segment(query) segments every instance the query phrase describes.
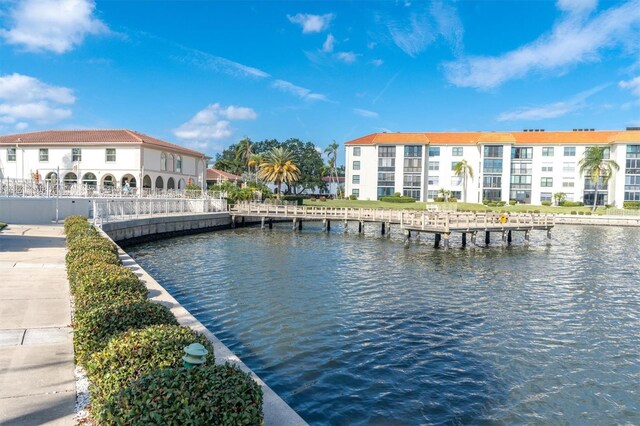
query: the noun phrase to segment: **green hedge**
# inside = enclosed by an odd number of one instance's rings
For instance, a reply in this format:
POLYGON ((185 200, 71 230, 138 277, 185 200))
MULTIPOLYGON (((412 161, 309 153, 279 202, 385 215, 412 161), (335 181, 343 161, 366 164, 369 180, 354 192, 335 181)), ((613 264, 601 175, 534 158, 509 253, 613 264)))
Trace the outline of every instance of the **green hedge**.
POLYGON ((97 235, 93 236, 84 236, 76 238, 68 243, 68 251, 65 258, 67 263, 73 262, 76 258, 81 257, 90 252, 100 252, 118 254, 117 247, 109 241, 97 235))
POLYGON ((76 279, 72 292, 75 297, 75 308, 78 310, 89 310, 100 305, 109 304, 116 302, 133 301, 142 301, 146 300, 148 292, 147 288, 129 268, 120 265, 104 264, 100 263, 93 265, 88 265, 76 279))
POLYGON ((75 287, 79 277, 86 268, 99 264, 106 265, 104 264, 120 265, 120 260, 118 255, 108 252, 88 252, 77 256, 71 262, 67 263, 67 274, 72 292, 75 287))
POLYGON ((580 207, 584 206, 584 204, 583 202, 575 201, 577 202, 571 201, 566 201, 566 200, 560 203, 560 205, 564 207, 580 207))
POLYGON ((411 197, 399 196, 384 196, 379 198, 379 200, 383 202, 400 203, 415 203, 416 201, 415 199, 411 197))
POLYGON ((144 376, 129 387, 122 390, 108 403, 104 411, 106 424, 121 425, 149 425, 153 424, 182 425, 220 425, 224 426, 251 425, 263 425, 262 405, 263 397, 261 388, 248 374, 233 366, 226 364, 210 367, 188 368, 171 368, 156 370, 144 376))
POLYGON ((283 196, 282 199, 284 201, 294 201, 298 204, 296 205, 303 205, 305 197, 301 196, 297 196, 287 195, 285 196, 283 196))
POLYGON ((150 301, 127 302, 110 305, 102 305, 88 311, 76 312, 74 323, 74 344, 76 361, 82 365, 86 364, 91 354, 104 348, 111 338, 120 333, 133 329, 141 329, 151 325, 163 324, 178 325, 177 321, 171 312, 166 307, 150 301))
POLYGON ((623 207, 626 209, 640 209, 640 201, 624 201, 623 203, 623 207))
POLYGON ((207 365, 214 365, 214 349, 206 337, 188 328, 171 325, 155 325, 139 330, 131 330, 112 339, 103 350, 93 354, 87 363, 87 374, 91 384, 90 390, 92 413, 97 420, 107 421, 108 417, 104 410, 105 405, 122 389, 129 386, 142 376, 155 370, 162 368, 182 366, 182 359, 185 347, 193 343, 200 343, 208 350, 207 365))

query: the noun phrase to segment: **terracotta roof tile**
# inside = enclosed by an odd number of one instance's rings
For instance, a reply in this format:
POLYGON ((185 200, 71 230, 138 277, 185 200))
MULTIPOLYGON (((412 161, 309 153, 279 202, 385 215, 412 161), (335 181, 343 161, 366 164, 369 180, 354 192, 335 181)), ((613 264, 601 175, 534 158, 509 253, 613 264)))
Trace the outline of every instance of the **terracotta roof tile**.
POLYGON ((226 180, 237 181, 241 180, 241 177, 234 174, 223 171, 218 169, 208 168, 207 171, 207 175, 206 180, 210 181, 217 180, 226 180))
POLYGON ((152 137, 142 133, 124 129, 118 129, 116 130, 53 130, 16 134, 4 135, 0 136, 0 145, 12 145, 18 143, 22 144, 55 145, 92 144, 135 144, 152 145, 176 152, 201 157, 205 156, 203 153, 152 137))
POLYGON ((345 145, 407 144, 409 143, 439 145, 471 145, 496 142, 501 143, 513 143, 521 145, 594 144, 608 144, 616 142, 640 142, 640 131, 631 130, 627 131, 613 130, 615 131, 574 131, 502 132, 437 132, 415 133, 374 133, 345 143, 345 145))

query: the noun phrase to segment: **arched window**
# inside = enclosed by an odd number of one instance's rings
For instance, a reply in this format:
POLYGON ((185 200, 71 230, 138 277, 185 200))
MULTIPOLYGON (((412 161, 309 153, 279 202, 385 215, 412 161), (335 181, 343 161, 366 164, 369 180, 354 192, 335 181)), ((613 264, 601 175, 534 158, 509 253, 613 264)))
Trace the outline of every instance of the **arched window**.
POLYGON ((115 185, 115 177, 112 175, 106 175, 103 177, 102 184, 103 188, 108 189, 113 189, 113 188, 115 185))
POLYGON ((182 171, 182 159, 180 155, 177 155, 176 157, 175 170, 176 172, 181 173, 182 171))
POLYGON ((162 171, 166 171, 167 169, 167 157, 165 153, 163 152, 161 153, 160 164, 160 170, 162 171))
POLYGON ((65 187, 70 187, 75 184, 77 183, 77 175, 72 172, 68 172, 64 177, 63 182, 65 187))
POLYGON ((185 180, 181 178, 178 182, 178 189, 181 190, 185 189, 185 180))
POLYGON ((151 179, 149 175, 145 175, 143 179, 143 188, 150 189, 152 184, 151 179))
POLYGON ((168 160, 168 164, 169 168, 168 171, 173 171, 174 169, 174 158, 173 154, 169 154, 168 160))
POLYGON ((89 173, 85 173, 82 179, 82 183, 86 185, 91 188, 95 188, 97 185, 97 179, 94 173, 88 172, 89 173))
POLYGON ((167 189, 175 189, 175 183, 173 178, 172 177, 168 179, 167 184, 167 189))
POLYGON ((155 181, 155 189, 163 189, 163 180, 161 176, 158 176, 155 181))
POLYGON ((45 180, 45 181, 54 184, 57 182, 57 176, 56 172, 50 172, 46 175, 45 180))

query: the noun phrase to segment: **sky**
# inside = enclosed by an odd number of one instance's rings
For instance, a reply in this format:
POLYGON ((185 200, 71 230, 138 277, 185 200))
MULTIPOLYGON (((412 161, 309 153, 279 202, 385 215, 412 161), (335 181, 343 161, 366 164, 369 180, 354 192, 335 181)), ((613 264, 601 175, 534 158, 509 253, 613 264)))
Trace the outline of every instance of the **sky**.
POLYGON ((52 129, 132 129, 212 155, 247 136, 253 140, 298 138, 324 148, 334 141, 340 144, 373 132, 475 131, 519 131, 523 129, 570 130, 574 128, 617 129, 640 125, 640 0, 430 1, 250 1, 0 0, 0 135, 52 129))

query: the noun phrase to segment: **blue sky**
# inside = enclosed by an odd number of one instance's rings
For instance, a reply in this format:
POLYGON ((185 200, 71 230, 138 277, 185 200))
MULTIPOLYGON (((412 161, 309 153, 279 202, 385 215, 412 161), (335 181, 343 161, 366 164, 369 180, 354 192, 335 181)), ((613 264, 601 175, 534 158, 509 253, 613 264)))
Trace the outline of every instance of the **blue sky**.
POLYGON ((378 131, 452 131, 595 128, 614 129, 640 125, 640 0, 620 1, 572 0, 544 1, 259 1, 178 1, 0 0, 0 134, 50 129, 130 128, 213 155, 246 135, 254 140, 296 137, 323 147, 378 131))

